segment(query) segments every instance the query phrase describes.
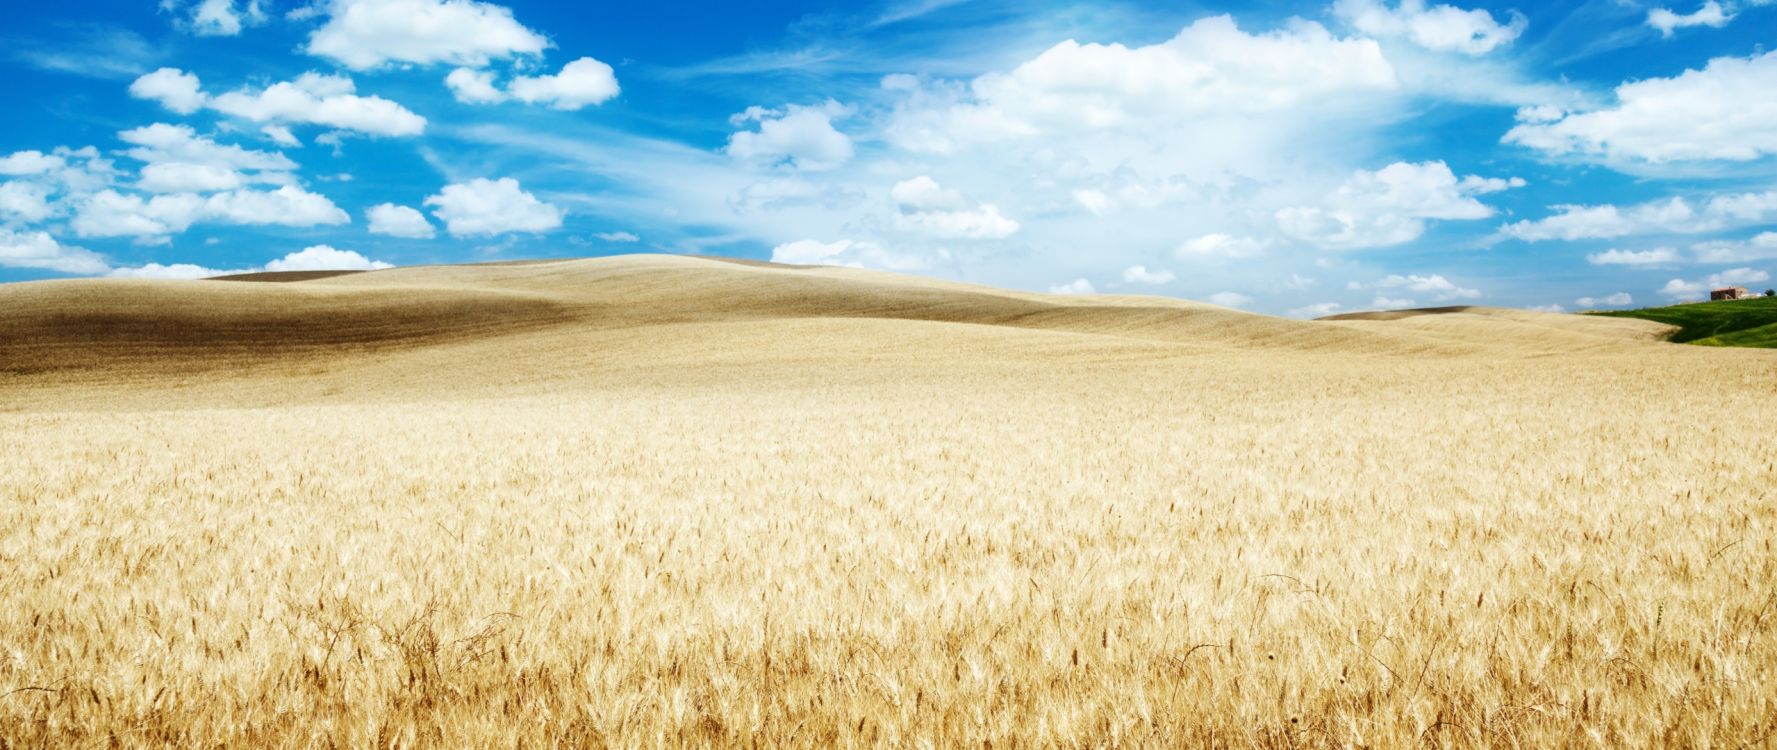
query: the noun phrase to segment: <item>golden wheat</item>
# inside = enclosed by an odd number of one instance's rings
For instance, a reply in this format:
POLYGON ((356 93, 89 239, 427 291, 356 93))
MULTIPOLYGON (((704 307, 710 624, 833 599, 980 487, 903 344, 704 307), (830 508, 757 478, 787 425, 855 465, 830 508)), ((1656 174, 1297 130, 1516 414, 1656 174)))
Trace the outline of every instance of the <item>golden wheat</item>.
POLYGON ((282 284, 97 282, 1 289, 0 455, 0 747, 1097 746, 1767 746, 1777 727, 1777 356, 1658 344, 1640 323, 1482 311, 1381 321, 1299 323, 1142 298, 1063 300, 843 270, 763 268, 677 258, 392 271, 282 284))

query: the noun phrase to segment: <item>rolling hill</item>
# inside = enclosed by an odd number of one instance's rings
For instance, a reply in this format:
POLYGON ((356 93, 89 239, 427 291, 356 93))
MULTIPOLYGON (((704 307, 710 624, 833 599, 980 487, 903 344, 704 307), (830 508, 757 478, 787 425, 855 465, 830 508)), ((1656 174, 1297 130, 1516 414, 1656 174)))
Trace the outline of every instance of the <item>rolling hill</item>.
POLYGON ((899 747, 1740 746, 1769 736, 1777 630, 1772 624, 1777 489, 1777 351, 1673 345, 1662 322, 1465 307, 1297 321, 1160 297, 1039 295, 879 272, 665 256, 628 257, 176 282, 100 279, 0 286, 0 747, 899 747))
POLYGON ((1777 348, 1777 297, 1760 297, 1756 299, 1695 303, 1631 310, 1593 312, 1589 315, 1653 321, 1670 325, 1677 329, 1668 340, 1675 342, 1711 346, 1777 348))

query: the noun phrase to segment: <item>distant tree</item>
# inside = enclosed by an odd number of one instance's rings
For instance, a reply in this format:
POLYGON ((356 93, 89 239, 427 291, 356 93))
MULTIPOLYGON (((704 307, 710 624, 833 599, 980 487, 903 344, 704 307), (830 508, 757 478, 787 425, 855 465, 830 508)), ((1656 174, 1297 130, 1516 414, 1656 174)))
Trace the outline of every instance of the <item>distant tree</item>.
POLYGON ((1777 297, 1777 290, 1772 289, 1768 289, 1764 291, 1764 296, 1769 297, 1777 297))

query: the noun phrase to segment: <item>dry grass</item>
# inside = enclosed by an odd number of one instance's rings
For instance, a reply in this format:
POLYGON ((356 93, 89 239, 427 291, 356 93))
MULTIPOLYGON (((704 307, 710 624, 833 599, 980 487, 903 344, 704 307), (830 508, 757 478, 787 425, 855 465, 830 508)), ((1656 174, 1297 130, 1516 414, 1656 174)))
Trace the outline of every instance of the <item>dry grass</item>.
POLYGON ((1149 298, 1059 299, 835 269, 790 270, 669 257, 514 266, 403 269, 282 284, 81 282, 0 286, 0 734, 0 747, 81 746, 1257 746, 1771 746, 1777 719, 1777 432, 1709 424, 1777 414, 1777 354, 1656 344, 1651 324, 1477 310, 1382 321, 1292 322, 1149 298))

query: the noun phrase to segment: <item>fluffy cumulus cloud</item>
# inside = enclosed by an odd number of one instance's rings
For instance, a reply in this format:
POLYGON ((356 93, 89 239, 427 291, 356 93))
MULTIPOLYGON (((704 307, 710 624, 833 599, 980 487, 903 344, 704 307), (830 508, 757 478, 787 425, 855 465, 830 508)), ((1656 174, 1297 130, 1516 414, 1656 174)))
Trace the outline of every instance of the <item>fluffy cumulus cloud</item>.
POLYGON ((1082 277, 1063 283, 1051 285, 1048 289, 1049 293, 1060 295, 1083 295, 1096 294, 1097 290, 1089 280, 1082 277))
POLYGON ((1122 274, 1123 282, 1130 284, 1155 285, 1165 285, 1175 280, 1176 276, 1173 272, 1159 269, 1151 270, 1141 264, 1125 269, 1122 274))
POLYGON ((421 212, 413 208, 389 203, 384 203, 372 207, 365 212, 370 233, 409 238, 430 239, 435 236, 434 228, 421 212))
POLYGON ((1055 133, 1110 130, 1159 123, 1173 129, 1186 122, 1228 119, 1279 112, 1307 102, 1334 100, 1345 95, 1391 91, 1398 86, 1394 71, 1373 39, 1339 39, 1318 24, 1299 20, 1277 33, 1243 33, 1229 15, 1200 19, 1165 42, 1141 47, 1063 41, 1007 73, 991 73, 975 78, 965 87, 925 83, 907 76, 885 78, 884 87, 907 95, 885 132, 891 143, 913 151, 946 154, 974 145, 1055 133))
POLYGON ((772 249, 771 262, 798 265, 832 265, 900 271, 924 270, 930 267, 930 260, 915 255, 894 253, 876 243, 843 239, 832 242, 807 239, 780 244, 772 249))
POLYGON ((43 231, 21 232, 0 228, 0 267, 38 269, 74 274, 89 274, 102 273, 110 267, 103 257, 87 249, 62 244, 48 233, 43 231))
POLYGON ((506 101, 508 95, 494 84, 495 74, 491 71, 466 68, 457 68, 447 75, 445 81, 454 98, 460 102, 472 104, 494 104, 506 101))
POLYGON ((1602 297, 1582 297, 1574 301, 1575 305, 1582 309, 1591 309, 1599 307, 1624 307, 1633 303, 1633 298, 1628 292, 1618 292, 1602 297))
POLYGON ((493 60, 523 55, 538 55, 551 44, 548 39, 518 22, 507 7, 471 0, 320 0, 319 9, 327 20, 312 32, 305 49, 309 54, 327 58, 354 70, 367 70, 389 63, 440 64, 481 68, 493 60))
POLYGON ((834 169, 848 162, 854 156, 854 146, 850 138, 835 128, 832 121, 852 115, 853 109, 832 100, 816 106, 790 105, 781 109, 752 107, 730 119, 737 126, 758 122, 758 130, 742 130, 731 135, 725 151, 736 159, 757 164, 788 167, 806 171, 824 171, 834 169))
POLYGON ((1522 180, 1469 176, 1459 180, 1443 161, 1418 163, 1397 162, 1377 171, 1358 170, 1320 205, 1281 209, 1275 214, 1278 227, 1285 235, 1327 249, 1349 249, 1396 245, 1417 239, 1425 232, 1427 219, 1474 220, 1493 216, 1494 210, 1473 197, 1526 184, 1522 180))
POLYGON ((258 267, 233 269, 218 269, 187 263, 148 263, 141 266, 114 268, 106 275, 118 278, 173 280, 201 279, 230 275, 265 272, 329 271, 333 270, 362 271, 392 268, 391 264, 371 259, 355 251, 337 249, 327 245, 315 245, 286 255, 258 267))
POLYGON ((1764 283, 1770 280, 1771 276, 1767 271, 1746 267, 1725 270, 1712 274, 1702 281, 1692 281, 1680 278, 1672 278, 1659 290, 1659 294, 1678 301, 1687 301, 1704 299, 1710 290, 1729 287, 1764 283))
POLYGON ((392 264, 372 260, 355 251, 337 249, 327 245, 314 245, 267 263, 263 270, 274 272, 321 271, 332 270, 375 270, 392 268, 392 264))
POLYGON ((1692 69, 1672 78, 1651 78, 1622 84, 1615 89, 1615 105, 1551 116, 1549 112, 1524 112, 1519 123, 1504 136, 1504 142, 1521 144, 1554 156, 1574 156, 1616 162, 1658 163, 1708 160, 1749 161, 1777 153, 1777 98, 1769 93, 1777 89, 1777 51, 1746 57, 1717 57, 1700 70, 1692 69))
POLYGON ((137 79, 130 87, 131 96, 158 101, 172 111, 188 114, 203 107, 258 123, 273 125, 310 124, 373 135, 412 136, 424 132, 427 120, 397 103, 378 96, 360 96, 355 93, 355 84, 349 77, 309 72, 291 81, 278 82, 261 89, 245 87, 215 96, 204 94, 197 76, 172 68, 162 68, 137 79))
POLYGON ((1209 303, 1231 308, 1242 308, 1250 304, 1254 301, 1252 297, 1237 292, 1225 291, 1209 295, 1206 299, 1209 303))
POLYGON ((1764 232, 1744 241, 1732 240, 1715 240, 1694 244, 1692 249, 1698 262, 1707 263, 1734 263, 1773 259, 1777 259, 1777 232, 1764 232))
POLYGON ((66 160, 59 156, 34 150, 27 150, 0 157, 0 175, 14 176, 43 174, 66 166, 66 160))
POLYGON ((432 207, 432 214, 445 223, 447 231, 454 236, 489 236, 514 232, 541 233, 561 227, 563 211, 523 190, 517 180, 510 178, 492 180, 478 178, 465 183, 448 185, 438 194, 425 199, 425 204, 432 207))
POLYGON ((206 192, 235 189, 252 182, 287 184, 295 180, 291 173, 298 165, 280 153, 252 150, 232 145, 223 145, 199 135, 189 126, 158 123, 121 132, 118 138, 132 146, 124 154, 145 163, 137 183, 139 189, 159 193, 206 192))
POLYGON ((1680 278, 1672 278, 1659 291, 1658 293, 1674 300, 1684 301, 1702 299, 1708 290, 1704 283, 1684 280, 1680 278))
POLYGON ((194 264, 182 263, 162 264, 155 261, 140 266, 122 267, 109 270, 107 276, 117 278, 164 280, 185 280, 210 278, 221 276, 254 272, 259 269, 216 269, 194 264))
POLYGON ((559 110, 578 110, 589 105, 598 105, 618 95, 620 87, 610 65, 590 57, 582 57, 565 65, 559 73, 552 75, 516 77, 508 87, 512 98, 530 104, 543 104, 559 110))
POLYGON ((1221 233, 1212 233, 1184 241, 1174 251, 1175 257, 1184 260, 1216 258, 1221 259, 1237 259, 1255 256, 1264 252, 1268 244, 1266 241, 1247 237, 1239 237, 1221 233))
POLYGON ((418 135, 424 131, 427 120, 394 102, 377 96, 357 96, 354 81, 345 76, 311 73, 303 74, 293 81, 279 82, 257 91, 244 88, 214 97, 210 104, 217 111, 258 122, 311 124, 375 135, 400 136, 418 135))
POLYGON ((170 110, 179 114, 190 114, 204 107, 209 98, 201 92, 201 82, 197 76, 175 68, 164 67, 135 79, 128 89, 130 95, 137 98, 157 101, 170 110))
MULTIPOLYGON (((1353 282, 1347 286, 1350 290, 1381 290, 1391 292, 1405 290, 1421 294, 1431 294, 1436 301, 1447 301, 1461 299, 1476 299, 1484 296, 1480 290, 1462 287, 1441 275, 1406 275, 1392 274, 1370 283, 1353 282)), ((1412 300, 1407 300, 1402 304, 1391 304, 1375 303, 1376 307, 1407 307, 1412 305, 1412 300)))
POLYGON ((1699 234, 1767 223, 1777 219, 1777 190, 1759 192, 1719 194, 1705 198, 1674 197, 1625 206, 1611 205, 1556 205, 1554 215, 1541 219, 1516 222, 1500 227, 1499 235, 1529 242, 1557 240, 1611 239, 1629 236, 1664 234, 1699 234))
POLYGON ((22 181, 0 182, 0 225, 16 222, 25 223, 41 222, 54 214, 55 210, 50 201, 50 187, 38 183, 22 181))
POLYGON ((192 193, 173 193, 145 197, 107 189, 85 198, 80 204, 70 225, 79 237, 128 237, 157 238, 180 233, 197 223, 302 227, 350 223, 349 216, 327 198, 292 185, 287 185, 274 190, 230 190, 205 196, 192 193))
POLYGON ((1747 267, 1726 270, 1710 275, 1707 281, 1708 286, 1712 288, 1720 288, 1768 282, 1771 278, 1768 272, 1747 267))
POLYGON ((514 77, 503 91, 496 83, 494 71, 458 67, 446 76, 445 82, 456 100, 470 104, 494 104, 514 100, 529 104, 546 105, 559 110, 575 111, 590 105, 598 105, 618 95, 621 90, 612 68, 607 64, 590 57, 583 57, 565 65, 558 74, 514 77))
POLYGON ((173 14, 179 27, 199 36, 232 36, 240 34, 244 27, 263 25, 268 19, 260 0, 248 0, 244 3, 233 0, 197 0, 193 2, 178 0, 162 0, 160 7, 162 11, 173 14))
POLYGON ((1651 27, 1660 31, 1663 37, 1672 37, 1676 29, 1701 26, 1706 27, 1719 28, 1726 25, 1734 17, 1716 0, 1707 0, 1698 10, 1688 14, 1681 14, 1664 7, 1656 8, 1649 11, 1645 22, 1651 27))
POLYGON ((900 230, 937 238, 986 239, 1003 239, 1016 233, 1020 227, 1018 222, 1002 215, 995 204, 974 204, 956 191, 946 189, 930 177, 923 175, 895 183, 891 191, 891 197, 896 206, 895 225, 900 230))
POLYGON ((1286 313, 1292 317, 1303 318, 1318 318, 1336 314, 1344 308, 1342 304, 1335 302, 1322 302, 1291 309, 1286 313))
POLYGON ((1602 252, 1587 255, 1587 262, 1593 265, 1620 265, 1638 267, 1654 267, 1667 266, 1677 263, 1681 260, 1679 253, 1671 247, 1660 247, 1652 249, 1636 251, 1630 250, 1612 249, 1602 252))
POLYGON ((1358 30, 1375 37, 1401 37, 1427 49, 1459 52, 1470 55, 1482 55, 1508 44, 1521 35, 1528 23, 1523 15, 1513 10, 1508 23, 1501 23, 1488 12, 1480 9, 1467 10, 1445 4, 1428 7, 1423 0, 1400 0, 1399 5, 1391 8, 1385 0, 1337 0, 1332 7, 1335 14, 1358 30))

